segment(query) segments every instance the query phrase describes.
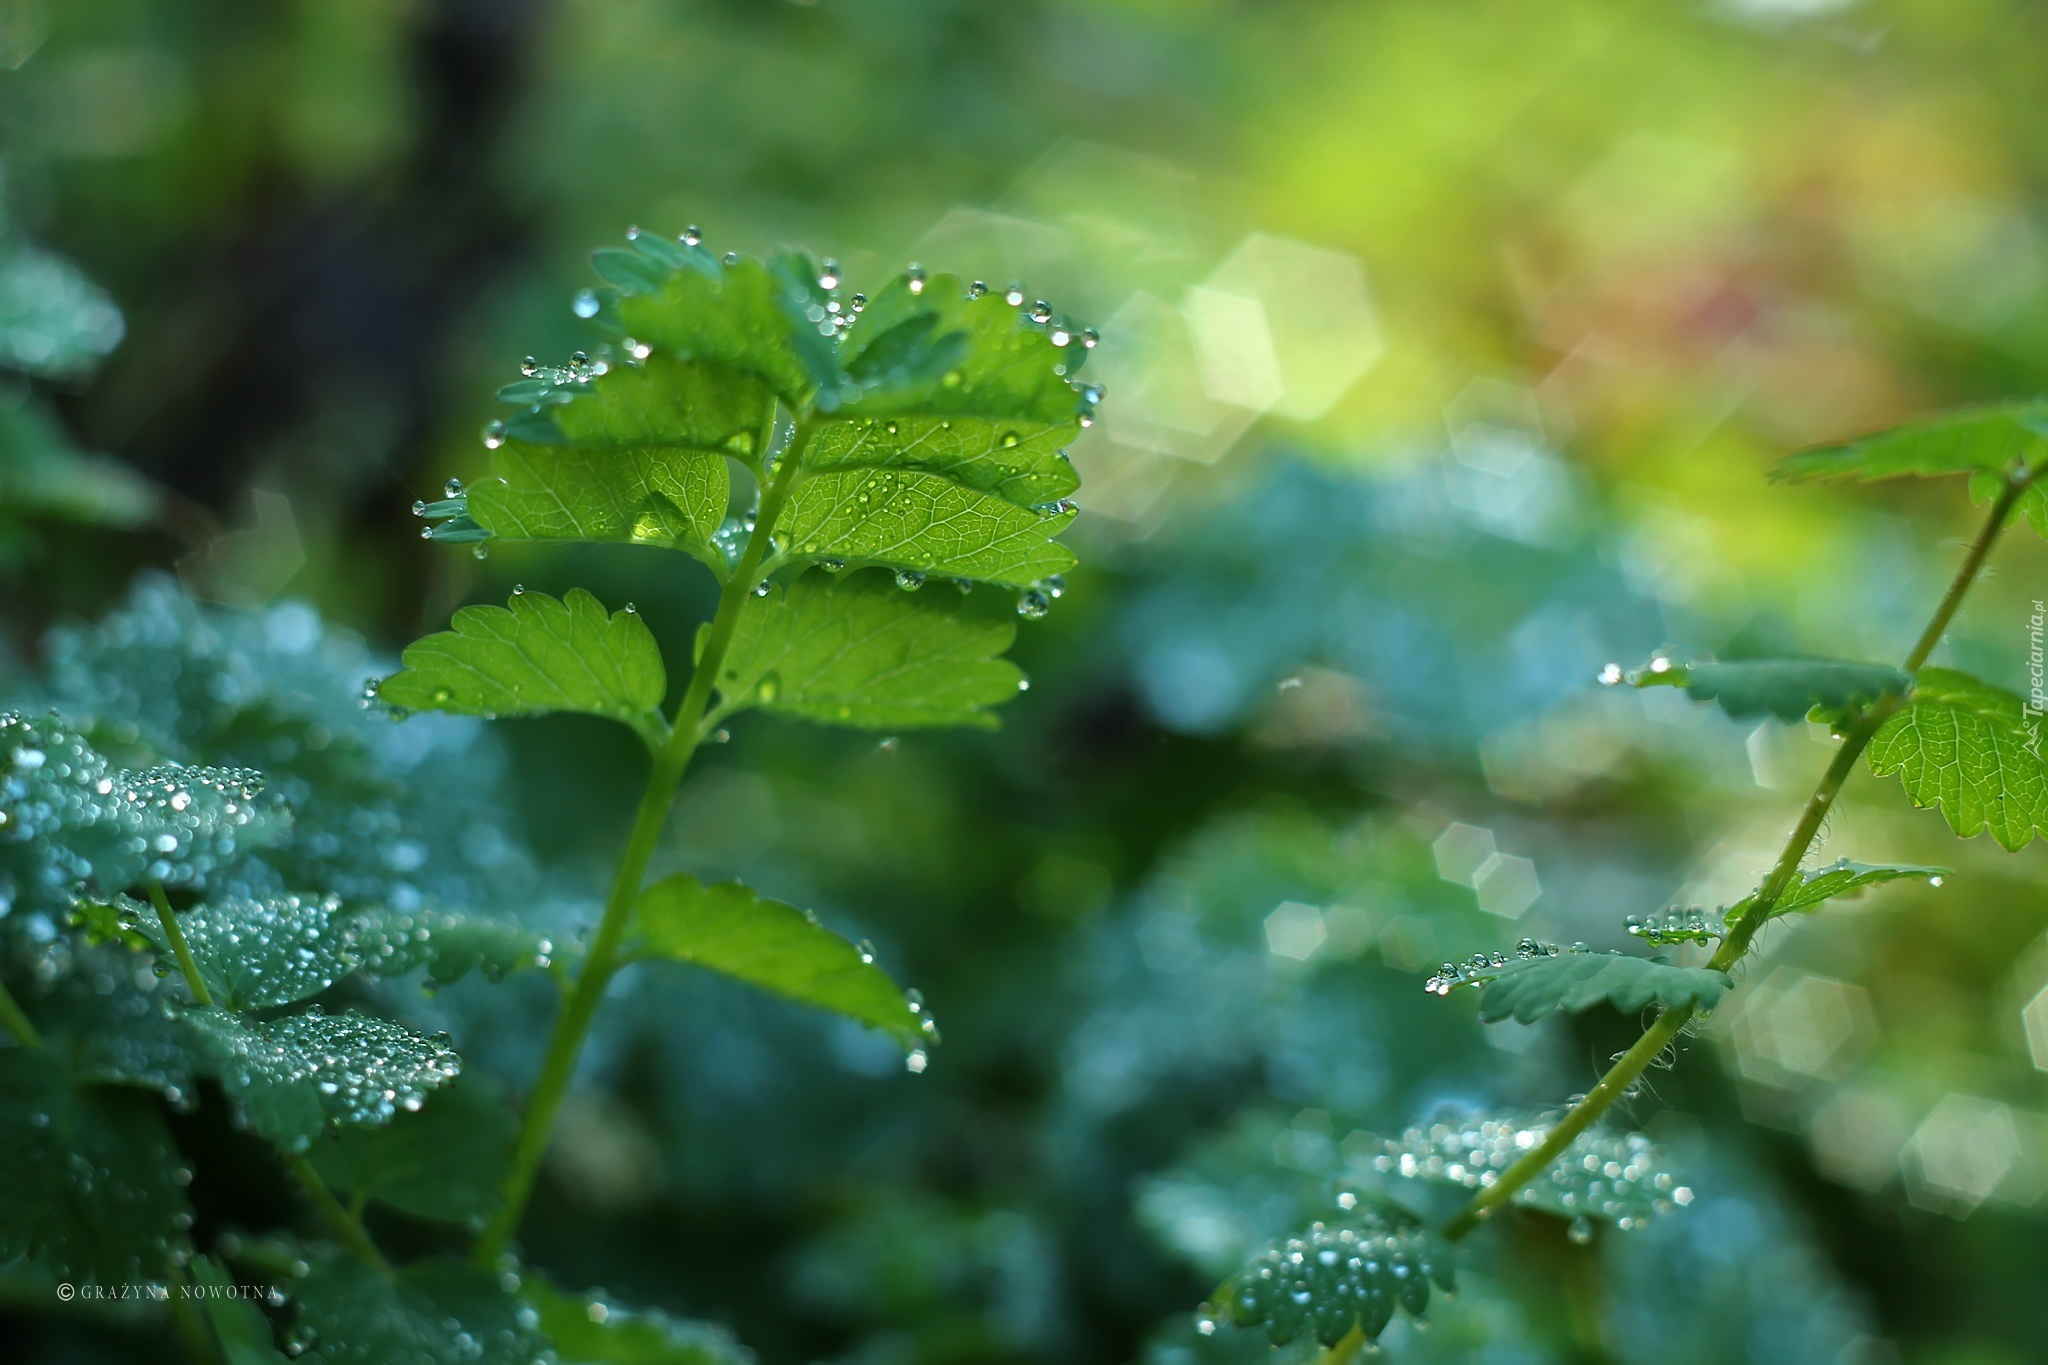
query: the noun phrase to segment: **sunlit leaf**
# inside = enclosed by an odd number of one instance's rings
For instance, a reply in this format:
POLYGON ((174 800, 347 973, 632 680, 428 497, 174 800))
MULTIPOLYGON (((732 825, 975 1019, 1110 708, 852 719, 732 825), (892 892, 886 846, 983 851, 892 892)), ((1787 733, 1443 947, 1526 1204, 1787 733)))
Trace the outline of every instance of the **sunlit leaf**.
POLYGON ((1057 427, 1073 424, 1093 405, 1072 383, 1088 353, 1076 328, 1033 319, 1035 300, 1015 305, 993 292, 975 298, 962 280, 948 275, 925 280, 906 273, 884 286, 845 340, 849 369, 880 364, 878 353, 904 334, 903 327, 926 312, 937 315, 927 334, 936 342, 958 337, 957 358, 920 383, 904 383, 867 399, 859 412, 876 416, 907 412, 976 417, 1057 427))
POLYGON ((1216 1296, 1239 1327, 1262 1326, 1276 1347, 1310 1334, 1325 1346, 1335 1345, 1356 1328, 1368 1342, 1375 1340, 1391 1321, 1398 1305, 1419 1319, 1428 1307, 1432 1286, 1447 1293, 1456 1288, 1450 1251, 1411 1219, 1399 1219, 1363 1208, 1332 1225, 1318 1222, 1300 1236, 1262 1248, 1216 1296))
POLYGON ((402 1112, 381 1127, 344 1127, 313 1147, 309 1156, 323 1177, 336 1189, 365 1196, 417 1217, 464 1223, 479 1222, 497 1210, 519 1123, 492 1082, 474 1073, 435 1091, 418 1112, 402 1112))
POLYGON ((917 415, 830 423, 821 428, 805 455, 805 467, 816 471, 885 468, 913 470, 937 475, 972 490, 988 493, 1024 507, 1051 504, 1077 490, 1080 477, 1062 452, 1078 433, 1077 421, 1038 425, 1019 420, 917 415))
POLYGON ((460 499, 460 508, 445 504, 426 507, 423 516, 455 515, 451 527, 461 528, 465 517, 482 531, 481 536, 435 528, 434 538, 448 540, 495 538, 509 540, 631 543, 679 549, 718 567, 723 563, 711 539, 724 517, 729 494, 726 460, 720 453, 691 449, 597 450, 509 441, 492 461, 498 480, 480 482, 460 499))
POLYGON ((549 1339, 562 1365, 752 1365, 755 1355, 720 1326, 676 1317, 659 1310, 628 1308, 604 1296, 577 1297, 563 1293, 536 1275, 527 1275, 519 1296, 538 1313, 541 1332, 549 1339))
POLYGON ((390 1278, 356 1259, 332 1251, 313 1259, 310 1273, 292 1282, 292 1295, 298 1306, 297 1333, 315 1346, 324 1365, 446 1365, 450 1362, 469 1362, 473 1365, 534 1365, 547 1346, 537 1327, 527 1325, 519 1300, 501 1284, 499 1274, 456 1259, 439 1257, 412 1263, 390 1278))
POLYGON ((958 725, 994 728, 997 718, 987 709, 1017 696, 1022 673, 1000 655, 1015 638, 1013 618, 991 617, 953 591, 906 592, 884 571, 834 576, 815 569, 745 608, 717 683, 722 696, 733 702, 814 721, 885 730, 958 725))
POLYGON ((1074 566, 1074 554, 1053 538, 1073 520, 1071 511, 1038 512, 931 474, 899 469, 855 469, 820 472, 797 484, 777 526, 777 535, 787 537, 792 557, 839 560, 857 567, 871 565, 1026 587, 1074 566))
POLYGON ((598 254, 599 269, 622 291, 616 303, 617 320, 630 337, 674 357, 706 363, 762 382, 793 409, 807 412, 814 404, 829 411, 839 403, 839 371, 827 312, 817 295, 817 266, 792 253, 768 263, 745 257, 728 264, 699 247, 677 246, 684 259, 675 267, 649 260, 636 279, 631 271, 605 272, 607 255, 620 268, 622 252, 598 254))
POLYGON ((1852 477, 1868 481, 1908 476, 1932 476, 1988 470, 2002 474, 2012 468, 2038 462, 2048 450, 2048 402, 2031 400, 1964 409, 1882 431, 1838 445, 1797 453, 1778 464, 1775 476, 1790 481, 1852 477))
POLYGON ((173 1239, 187 1212, 177 1177, 182 1161, 152 1100, 130 1091, 76 1085, 54 1053, 16 1047, 0 1049, 0 1264, 26 1256, 61 1280, 113 1286, 162 1279, 173 1239))
POLYGON ((329 1016, 316 1007, 305 1013, 267 1021, 238 1016, 218 1008, 188 1010, 183 1024, 206 1072, 217 1079, 247 1126, 291 1151, 303 1151, 330 1123, 372 1125, 389 1122, 397 1113, 422 1107, 430 1093, 457 1075, 461 1061, 451 1049, 386 1020, 351 1011, 329 1016))
POLYGON ((1938 886, 1952 871, 1945 867, 1899 864, 1869 864, 1843 859, 1824 867, 1802 870, 1772 908, 1774 914, 1808 910, 1830 899, 1854 896, 1866 887, 1903 879, 1924 880, 1938 886))
POLYGON ((1723 971, 1675 966, 1657 961, 1577 947, 1562 949, 1525 940, 1513 958, 1501 953, 1476 955, 1466 964, 1448 964, 1425 984, 1428 991, 1442 996, 1465 986, 1483 987, 1478 1014, 1486 1023, 1511 1018, 1526 1024, 1561 1010, 1576 1013, 1605 1002, 1628 1014, 1655 1004, 1664 1010, 1687 1006, 1710 1011, 1732 983, 1723 971))
POLYGON ((935 1040, 936 1030, 922 1004, 899 989, 867 953, 793 906, 762 897, 738 881, 706 886, 685 873, 653 883, 642 895, 634 917, 635 953, 698 965, 804 1003, 829 1009, 885 1031, 911 1049, 935 1040))
POLYGON ((531 716, 561 711, 583 712, 621 721, 655 744, 666 731, 659 712, 667 681, 658 647, 641 618, 630 608, 609 615, 594 596, 575 588, 562 601, 540 592, 515 592, 508 608, 474 605, 455 612, 452 630, 423 638, 405 649, 404 669, 382 682, 378 698, 395 707, 495 716, 531 716))
POLYGON ((1897 772, 1914 805, 1939 808, 1957 834, 1968 838, 1986 830, 2006 849, 2017 851, 2039 832, 2048 832, 2048 772, 2041 755, 2041 724, 2028 716, 2020 697, 1953 670, 1930 668, 1920 672, 1910 703, 1880 726, 1866 751, 1871 770, 1881 776, 1897 772))
POLYGON ((1828 712, 1841 712, 1865 706, 1885 696, 1903 693, 1911 683, 1903 672, 1885 665, 1812 659, 1761 659, 1688 664, 1658 663, 1624 674, 1625 680, 1636 687, 1681 686, 1694 701, 1716 701, 1725 712, 1738 719, 1769 715, 1785 721, 1801 721, 1816 707, 1828 712))

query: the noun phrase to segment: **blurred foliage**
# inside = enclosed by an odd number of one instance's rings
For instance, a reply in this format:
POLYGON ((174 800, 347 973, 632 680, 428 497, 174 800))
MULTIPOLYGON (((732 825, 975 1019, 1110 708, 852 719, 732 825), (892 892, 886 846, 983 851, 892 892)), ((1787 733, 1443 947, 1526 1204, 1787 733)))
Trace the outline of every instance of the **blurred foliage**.
MULTIPOLYGON (((1777 455, 1944 405, 2048 388, 2044 16, 2012 0, 1288 4, 679 0, 300 0, 276 5, 0 0, 0 140, 10 196, 0 267, 0 561, 0 703, 60 706, 115 757, 260 765, 299 817, 280 885, 513 910, 553 933, 587 921, 629 812, 640 746, 585 719, 388 726, 357 707, 360 683, 461 604, 581 584, 660 623, 703 618, 709 592, 618 547, 427 554, 406 506, 486 463, 476 438, 512 360, 591 344, 572 308, 588 242, 700 223, 713 249, 827 243, 857 281, 917 261, 1041 297, 1101 330, 1102 418, 1076 446, 1084 569, 1019 646, 1032 686, 997 733, 876 740, 745 720, 686 788, 660 865, 809 905, 928 997, 948 1041, 914 1077, 891 1043, 711 978, 649 975, 608 1002, 523 1241, 551 1280, 726 1324, 768 1363, 1269 1359, 1259 1333, 1199 1334, 1193 1310, 1246 1253, 1318 1216, 1365 1134, 1582 1090, 1632 1023, 1608 1012, 1487 1026, 1420 989, 1437 962, 1535 937, 1625 947, 1624 917, 1745 895, 1827 755, 1806 733, 1591 683, 1605 662, 1791 649, 1896 663, 1944 582, 1970 515, 1961 488, 1765 485, 1777 455)), ((1429 1334, 1391 1327, 1388 1354, 1415 1360, 2027 1362, 2048 1326, 2048 942, 2039 851, 1961 844, 1887 782, 1861 777, 1830 822, 1824 858, 1955 864, 1943 887, 1892 886, 1781 924, 1687 1056, 1630 1114, 1671 1153, 1698 1199, 1645 1230, 1574 1241, 1563 1218, 1519 1211, 1475 1242, 1429 1334)), ((289 1187, 206 1089, 168 1124, 195 1161, 193 1238, 225 1258, 296 1217, 289 1187)), ((548 988, 467 980, 383 999, 515 1091, 535 1069, 548 988)), ((161 1323, 1 1274, 0 1355, 21 1361, 165 1358, 161 1323)), ((2025 694, 2045 550, 2014 534, 1937 658, 2025 694)), ((9 980, 71 938, 18 887, 6 891, 9 980)), ((429 1244, 410 1193, 370 1212, 382 1235, 429 1244)), ((690 655, 681 630, 658 638, 673 678, 690 655)))

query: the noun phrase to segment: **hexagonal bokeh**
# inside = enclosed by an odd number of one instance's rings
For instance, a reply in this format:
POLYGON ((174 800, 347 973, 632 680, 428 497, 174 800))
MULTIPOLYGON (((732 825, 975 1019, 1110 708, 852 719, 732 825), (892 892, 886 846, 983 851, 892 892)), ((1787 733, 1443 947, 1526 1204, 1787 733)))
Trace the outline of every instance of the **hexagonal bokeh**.
POLYGON ((2031 1057, 2037 1069, 2048 1071, 2048 986, 2044 986, 2022 1007, 2021 1015, 2031 1057))
POLYGON ((1290 900, 1281 902, 1265 917, 1264 928, 1269 950, 1274 955, 1304 962, 1316 955, 1328 937, 1322 911, 1318 907, 1290 900))
POLYGON ((1817 1167, 1829 1180, 1874 1194, 1898 1176, 1901 1153, 1914 1128, 1912 1112, 1902 1098, 1884 1087, 1845 1087, 1813 1114, 1806 1133, 1817 1167))
POLYGON ((1258 405, 1295 420, 1312 420, 1325 414, 1380 358, 1384 345, 1361 263, 1353 256, 1266 233, 1247 236, 1189 295, 1187 312, 1202 364, 1203 384, 1214 397, 1245 406, 1258 405))
POLYGON ((1783 967, 1772 972, 1742 1004, 1732 1027, 1740 1071, 1747 1080, 1788 1089, 1815 1080, 1839 1079, 1875 1037, 1876 1024, 1866 992, 1856 985, 1783 967))
POLYGON ((2023 1154, 2019 1131, 2012 1112, 2005 1104, 1973 1096, 1951 1092, 1927 1115, 1907 1142, 1902 1163, 1909 1197, 1917 1206, 1964 1217, 1993 1194, 2017 1166, 2023 1154))

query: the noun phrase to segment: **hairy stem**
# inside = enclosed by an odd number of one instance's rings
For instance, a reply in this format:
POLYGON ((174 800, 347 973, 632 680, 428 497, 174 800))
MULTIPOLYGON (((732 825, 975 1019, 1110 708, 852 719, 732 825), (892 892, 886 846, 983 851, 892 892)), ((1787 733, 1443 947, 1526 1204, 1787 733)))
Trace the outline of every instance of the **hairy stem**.
MULTIPOLYGON (((1461 1238, 1543 1171, 1635 1084, 1695 1015, 1695 1007, 1688 1005, 1661 1013, 1635 1043, 1610 1068, 1592 1090, 1571 1107, 1541 1142, 1459 1209, 1445 1225, 1441 1234, 1452 1241, 1461 1238)), ((1768 876, 1729 930, 1707 965, 1725 973, 1746 957, 1757 933, 1795 876, 1855 764, 1879 728, 1904 702, 1895 694, 1867 708, 1851 724, 1768 876)), ((1909 676, 1917 673, 1946 630, 2032 475, 2020 472, 2009 478, 1935 613, 1901 668, 1909 676)))
POLYGON ((210 1006, 213 1002, 160 882, 152 880, 147 884, 147 890, 195 1003, 202 1007, 210 1006))
POLYGON ((25 1048, 41 1049, 44 1045, 40 1035, 3 983, 0 983, 0 1022, 25 1048))
POLYGON ((286 1160, 292 1172, 306 1190, 317 1210, 341 1242, 356 1256, 387 1277, 393 1269, 361 1225, 341 1204, 311 1162, 303 1154, 287 1153, 286 1160))
POLYGON ((802 423, 766 486, 745 551, 725 583, 692 680, 677 710, 667 745, 656 755, 602 915, 581 970, 556 1021, 523 1121, 499 1210, 479 1238, 472 1254, 478 1265, 493 1265, 518 1227, 595 1013, 613 976, 624 964, 620 950, 676 790, 703 735, 702 721, 741 614, 753 590, 771 542, 773 526, 793 486, 810 428, 802 423))

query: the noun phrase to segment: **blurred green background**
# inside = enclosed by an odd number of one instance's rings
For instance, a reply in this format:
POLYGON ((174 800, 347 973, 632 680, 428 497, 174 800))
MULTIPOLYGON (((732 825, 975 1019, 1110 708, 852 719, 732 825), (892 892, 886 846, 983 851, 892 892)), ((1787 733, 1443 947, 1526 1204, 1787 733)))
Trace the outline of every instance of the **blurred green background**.
MULTIPOLYGON (((1736 899, 1768 863, 1828 751, 1802 728, 1739 726, 1663 690, 1618 696, 1590 685, 1606 660, 1764 648, 1894 660, 1927 616, 1973 522, 1960 486, 1773 489, 1765 475, 1784 451, 1951 403, 2039 392, 2048 363, 2048 12, 2013 0, 1265 0, 819 0, 0 0, 1 324, 15 381, 0 396, 0 692, 36 695, 55 625, 171 612, 164 573, 224 619, 283 621, 305 601, 380 657, 516 581, 637 601, 675 660, 710 600, 709 579, 651 554, 502 550, 484 562, 420 542, 410 502, 483 466, 477 432, 523 354, 555 361, 593 338, 569 309, 589 251, 636 224, 752 252, 789 240, 839 257, 856 288, 912 261, 1032 292, 1099 326, 1104 418, 1080 441, 1082 573, 1018 648, 1036 683, 997 736, 869 738, 748 721, 692 777, 662 860, 816 905, 928 996, 947 1039, 918 1077, 863 1033, 691 976, 640 979, 609 1006, 526 1228, 527 1255, 562 1279, 727 1322, 768 1362, 1256 1361, 1263 1341, 1195 1335, 1189 1312, 1246 1249, 1291 1228, 1358 1132, 1395 1132, 1446 1104, 1551 1105, 1588 1086, 1634 1024, 1609 1014, 1488 1028, 1419 989, 1435 962, 1530 935, 1619 946, 1625 914, 1736 899)), ((1865 776, 1831 822, 1824 855, 1953 862, 1945 888, 1890 889, 1775 932, 1732 999, 1630 1114, 1676 1152, 1701 1199, 1651 1230, 1576 1245, 1538 1214, 1491 1232, 1436 1332, 1388 1334, 1400 1360, 2003 1364, 2041 1360, 2048 1322, 2048 883, 2041 854, 1953 844, 1937 819, 1865 776)), ((586 914, 639 787, 630 743, 566 717, 504 726, 416 786, 480 782, 558 916, 586 914)), ((2020 691, 2048 554, 2016 531, 1940 656, 2020 691)), ((410 1004, 515 1087, 540 1044, 546 992, 474 983, 410 1004)), ((205 1105, 180 1133, 199 1156, 200 1241, 278 1217, 288 1198, 205 1105)), ((160 1359, 144 1329, 6 1304, 0 1358, 29 1361, 160 1359)))

